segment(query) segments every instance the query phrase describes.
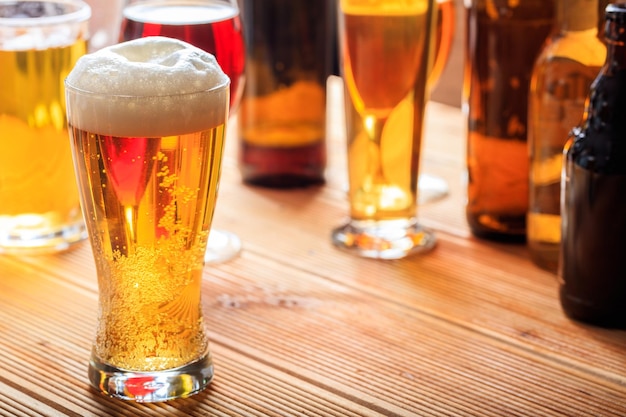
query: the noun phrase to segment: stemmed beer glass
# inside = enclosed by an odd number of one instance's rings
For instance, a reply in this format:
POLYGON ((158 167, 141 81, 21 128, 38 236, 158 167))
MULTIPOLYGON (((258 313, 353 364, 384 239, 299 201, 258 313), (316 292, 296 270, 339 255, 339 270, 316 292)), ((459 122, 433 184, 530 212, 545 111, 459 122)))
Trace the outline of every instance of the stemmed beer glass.
POLYGON ((338 247, 364 257, 383 259, 396 259, 431 249, 436 243, 435 234, 419 225, 416 217, 417 201, 417 180, 419 168, 424 110, 427 88, 433 19, 435 8, 434 0, 375 0, 364 2, 357 0, 340 0, 339 26, 342 75, 344 79, 348 157, 350 218, 348 222, 332 230, 332 241, 338 247))
MULTIPOLYGON (((243 91, 244 77, 245 49, 239 8, 236 0, 129 0, 124 8, 120 40, 125 41, 150 36, 164 36, 185 41, 214 55, 223 70, 231 78, 230 113, 231 117, 236 111, 243 91)), ((211 228, 204 262, 217 263, 227 261, 238 254, 241 249, 241 243, 238 237, 231 232, 211 228)))

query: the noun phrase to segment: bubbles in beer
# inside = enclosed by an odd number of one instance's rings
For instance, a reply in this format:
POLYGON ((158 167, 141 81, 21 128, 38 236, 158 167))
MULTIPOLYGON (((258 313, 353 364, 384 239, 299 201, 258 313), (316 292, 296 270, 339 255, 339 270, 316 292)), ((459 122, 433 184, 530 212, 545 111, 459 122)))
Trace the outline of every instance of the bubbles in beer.
POLYGON ((150 138, 145 157, 135 160, 136 169, 146 172, 146 179, 139 197, 130 204, 122 204, 118 191, 104 186, 110 177, 110 161, 117 157, 104 144, 109 138, 74 130, 74 135, 84 150, 100 148, 99 159, 87 158, 80 162, 81 171, 99 173, 94 182, 94 210, 97 224, 109 231, 104 239, 95 238, 99 265, 99 286, 101 295, 102 311, 107 314, 101 317, 95 348, 96 355, 107 363, 125 369, 148 371, 168 369, 189 363, 207 349, 208 344, 199 307, 203 257, 211 218, 210 208, 214 206, 220 157, 208 158, 210 166, 205 166, 201 163, 214 148, 222 149, 223 131, 214 130, 178 137, 150 138))
POLYGON ((168 196, 162 199, 166 204, 158 209, 160 213, 156 219, 157 239, 148 242, 138 229, 136 238, 144 243, 125 242, 124 236, 119 236, 117 249, 106 254, 110 267, 109 275, 100 280, 100 285, 108 288, 104 303, 110 303, 102 311, 108 311, 107 325, 102 327, 98 333, 97 353, 102 359, 121 368, 147 371, 173 368, 190 362, 206 351, 208 341, 202 328, 203 322, 199 306, 203 254, 208 231, 191 230, 181 218, 181 212, 197 209, 195 203, 200 191, 184 184, 179 177, 183 172, 176 173, 167 155, 159 150, 153 158, 160 167, 156 175, 161 193, 168 196))

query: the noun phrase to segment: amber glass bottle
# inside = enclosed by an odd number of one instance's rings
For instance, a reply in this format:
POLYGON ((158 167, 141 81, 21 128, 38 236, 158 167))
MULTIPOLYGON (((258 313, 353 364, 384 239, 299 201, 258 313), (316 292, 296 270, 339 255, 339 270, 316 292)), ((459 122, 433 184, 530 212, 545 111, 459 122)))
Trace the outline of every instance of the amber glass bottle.
POLYGON ((605 60, 606 48, 597 36, 598 0, 560 0, 558 4, 558 22, 557 27, 543 49, 534 67, 529 96, 528 133, 528 142, 530 158, 529 177, 529 211, 527 219, 527 239, 531 257, 536 264, 543 268, 556 273, 558 264, 561 232, 560 209, 560 184, 563 148, 571 130, 581 122, 589 89, 605 60))
POLYGON ((247 53, 246 68, 246 84, 238 115, 240 152, 239 165, 244 182, 260 186, 284 188, 323 183, 326 163, 325 132, 326 100, 326 78, 336 70, 337 59, 336 52, 335 14, 336 0, 311 1, 307 0, 242 0, 242 11, 247 53))
POLYGON ((468 120, 468 146, 467 153, 468 175, 468 200, 466 208, 467 220, 472 231, 476 236, 501 240, 524 241, 526 234, 526 215, 528 207, 528 172, 527 127, 528 93, 533 65, 543 45, 554 26, 556 10, 554 0, 466 0, 467 26, 464 99, 468 120))
POLYGON ((603 326, 626 328, 626 117, 626 13, 626 5, 608 5, 606 13, 605 41, 607 45, 607 60, 592 85, 584 122, 573 133, 571 140, 567 143, 562 182, 563 191, 562 206, 562 259, 559 269, 561 279, 560 298, 563 309, 569 317, 589 323, 603 326))

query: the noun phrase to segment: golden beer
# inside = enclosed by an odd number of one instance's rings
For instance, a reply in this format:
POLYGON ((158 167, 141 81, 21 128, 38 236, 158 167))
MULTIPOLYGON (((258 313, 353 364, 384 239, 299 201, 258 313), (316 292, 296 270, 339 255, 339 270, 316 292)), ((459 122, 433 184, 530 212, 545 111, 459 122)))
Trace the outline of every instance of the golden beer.
POLYGON ((21 7, 27 7, 30 2, 12 2, 0 1, 0 252, 41 252, 65 249, 71 244, 86 237, 83 225, 67 133, 63 81, 79 57, 86 52, 86 26, 90 11, 86 4, 59 0, 47 2, 61 10, 62 16, 37 15, 28 19, 15 17, 8 10, 18 13, 21 7), (41 25, 47 22, 47 29, 41 29, 41 25))
POLYGON ((360 7, 344 7, 344 48, 343 52, 344 74, 349 100, 348 128, 351 217, 355 219, 387 220, 414 216, 416 211, 416 189, 425 95, 427 48, 430 14, 427 0, 413 1, 412 6, 400 7, 405 2, 387 2, 388 9, 369 9, 364 6, 360 7))
POLYGON ((349 179, 350 224, 334 231, 334 243, 343 248, 356 250, 361 256, 395 258, 433 245, 435 240, 416 224, 417 186, 427 74, 430 67, 431 35, 434 22, 433 0, 363 2, 358 0, 341 0, 340 27, 343 77, 345 81, 349 179), (401 236, 399 242, 389 236, 401 236))
POLYGON ((110 396, 139 401, 161 401, 198 392, 211 381, 212 368, 201 310, 201 284, 203 260, 216 199, 228 112, 229 82, 211 55, 181 41, 158 37, 140 39, 104 49, 79 61, 66 83, 70 133, 80 193, 98 273, 100 313, 89 373, 93 385, 110 396), (98 72, 100 67, 106 69, 92 79, 89 71, 98 72))
POLYGON ((92 242, 98 251, 97 262, 102 310, 109 313, 100 318, 94 350, 96 356, 110 365, 128 370, 155 371, 174 368, 191 362, 207 352, 208 342, 204 332, 200 309, 200 289, 204 252, 215 202, 224 135, 224 123, 197 132, 161 137, 120 137, 87 132, 72 126, 73 145, 82 158, 77 161, 77 175, 83 179, 80 186, 89 188, 93 200, 86 203, 86 216, 95 221, 93 225, 107 233, 92 233, 92 242))

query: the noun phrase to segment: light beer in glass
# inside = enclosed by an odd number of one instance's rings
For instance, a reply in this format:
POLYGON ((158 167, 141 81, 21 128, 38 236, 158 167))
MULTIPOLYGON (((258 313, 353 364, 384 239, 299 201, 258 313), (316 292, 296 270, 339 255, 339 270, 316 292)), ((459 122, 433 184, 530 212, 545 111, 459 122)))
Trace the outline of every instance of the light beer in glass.
POLYGON ((181 41, 162 37, 150 37, 105 48, 80 60, 66 81, 68 118, 80 194, 98 272, 100 315, 89 371, 90 382, 109 396, 144 402, 160 401, 192 394, 204 388, 212 377, 212 366, 201 312, 200 293, 204 254, 216 199, 228 109, 229 82, 212 55, 181 41))
POLYGON ((340 0, 340 30, 343 74, 345 85, 349 180, 350 222, 333 231, 333 242, 341 248, 353 251, 362 256, 378 258, 398 258, 433 247, 435 240, 432 233, 422 228, 416 221, 417 188, 427 76, 431 57, 431 32, 435 22, 433 0, 392 1, 388 0, 364 2, 357 0, 340 0))
POLYGON ((63 80, 79 57, 86 53, 87 28, 91 10, 86 3, 71 0, 19 1, 0 0, 0 252, 15 253, 49 252, 66 249, 71 245, 86 238, 74 176, 70 149, 67 136, 63 80))

